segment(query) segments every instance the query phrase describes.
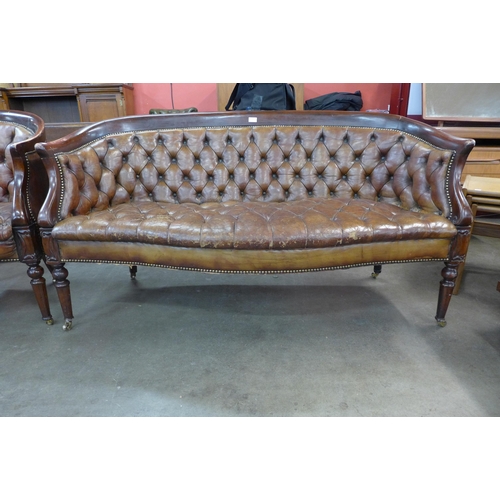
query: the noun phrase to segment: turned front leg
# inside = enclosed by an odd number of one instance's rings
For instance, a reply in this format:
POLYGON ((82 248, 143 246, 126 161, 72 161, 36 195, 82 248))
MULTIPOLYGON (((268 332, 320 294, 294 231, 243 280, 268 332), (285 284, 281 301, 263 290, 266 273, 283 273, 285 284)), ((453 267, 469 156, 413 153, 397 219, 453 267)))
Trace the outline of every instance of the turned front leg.
POLYGON ((70 291, 70 283, 67 279, 68 273, 67 269, 66 269, 63 264, 54 266, 51 270, 58 296, 65 320, 65 323, 63 327, 64 330, 70 330, 72 327, 72 322, 73 316, 70 291))
POLYGON ((49 325, 53 325, 53 319, 50 310, 46 285, 46 281, 43 276, 44 272, 43 268, 38 263, 33 265, 29 265, 27 273, 31 280, 31 285, 37 302, 42 315, 42 319, 49 325))
POLYGON ((459 263, 445 262, 445 266, 442 270, 441 274, 443 278, 440 283, 440 287, 436 317, 435 318, 439 326, 445 326, 446 324, 445 316, 452 296, 455 285, 455 283, 458 273, 458 267, 459 263))

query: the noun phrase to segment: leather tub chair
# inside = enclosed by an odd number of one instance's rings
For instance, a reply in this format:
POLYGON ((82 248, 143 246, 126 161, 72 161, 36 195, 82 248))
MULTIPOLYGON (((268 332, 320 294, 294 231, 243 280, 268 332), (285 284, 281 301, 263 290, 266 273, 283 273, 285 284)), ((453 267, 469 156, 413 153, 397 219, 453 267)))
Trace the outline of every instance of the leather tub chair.
POLYGON ((45 141, 45 122, 38 116, 31 113, 15 111, 0 111, 0 262, 24 262, 28 267, 27 274, 31 279, 31 283, 43 320, 52 325, 53 321, 50 311, 43 267, 39 264, 43 258, 43 251, 36 221, 38 213, 48 191, 48 179, 44 168, 34 148, 35 143, 45 141))

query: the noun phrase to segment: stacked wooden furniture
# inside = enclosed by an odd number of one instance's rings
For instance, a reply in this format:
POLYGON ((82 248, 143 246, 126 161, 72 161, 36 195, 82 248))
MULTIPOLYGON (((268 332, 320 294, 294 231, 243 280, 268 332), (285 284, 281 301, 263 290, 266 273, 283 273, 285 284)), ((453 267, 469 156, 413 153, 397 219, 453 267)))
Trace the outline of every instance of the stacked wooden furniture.
POLYGON ((448 133, 461 137, 474 139, 478 145, 475 146, 469 157, 464 169, 461 180, 465 182, 467 176, 491 178, 500 178, 500 126, 495 127, 475 126, 447 126, 441 125, 441 128, 448 133))
MULTIPOLYGON (((473 213, 473 234, 495 237, 500 237, 500 178, 490 178, 467 175, 464 184, 464 191, 473 213)), ((500 280, 497 284, 497 290, 500 291, 500 280)))
POLYGON ((487 236, 500 237, 500 177, 487 177, 467 175, 463 186, 464 192, 471 207, 474 218, 473 227, 473 234, 487 236))

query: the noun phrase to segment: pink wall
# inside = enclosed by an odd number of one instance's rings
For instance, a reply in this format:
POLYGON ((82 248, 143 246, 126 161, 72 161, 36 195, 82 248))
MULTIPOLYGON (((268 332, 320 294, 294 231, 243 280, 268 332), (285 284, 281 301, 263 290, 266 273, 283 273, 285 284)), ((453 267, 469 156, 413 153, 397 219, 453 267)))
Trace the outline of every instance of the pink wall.
MULTIPOLYGON (((148 114, 151 108, 186 108, 194 106, 200 111, 217 111, 217 83, 175 83, 171 84, 167 83, 134 83, 135 114, 148 114), (171 89, 173 93, 173 106, 171 98, 171 89)), ((392 83, 304 83, 304 100, 332 92, 340 91, 353 92, 360 89, 364 103, 363 110, 374 109, 387 110, 390 102, 392 83)))
POLYGON ((196 107, 200 111, 217 111, 217 88, 215 83, 173 83, 172 88, 170 83, 134 83, 134 101, 136 114, 148 114, 151 108, 165 108, 170 109, 173 107, 179 109, 191 107, 196 107), (174 106, 172 106, 171 89, 173 92, 173 101, 174 106))

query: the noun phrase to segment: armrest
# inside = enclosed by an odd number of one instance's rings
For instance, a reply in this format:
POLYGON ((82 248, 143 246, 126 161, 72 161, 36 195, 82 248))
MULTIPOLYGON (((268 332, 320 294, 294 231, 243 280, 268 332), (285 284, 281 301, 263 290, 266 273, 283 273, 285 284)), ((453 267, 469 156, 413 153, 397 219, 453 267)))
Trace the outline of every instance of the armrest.
POLYGON ((6 112, 4 118, 9 120, 14 125, 18 124, 31 132, 31 135, 9 145, 6 150, 6 158, 12 170, 13 178, 11 195, 12 207, 12 226, 26 226, 35 221, 39 210, 47 191, 46 173, 40 160, 34 149, 36 142, 45 140, 45 130, 43 120, 38 116, 23 112, 6 112))
POLYGON ((38 216, 39 227, 51 228, 59 221, 75 215, 85 215, 96 209, 101 210, 108 207, 112 198, 109 194, 109 190, 101 190, 107 179, 113 175, 109 170, 105 169, 99 160, 95 155, 82 153, 80 155, 68 153, 56 153, 48 148, 47 143, 36 144, 36 150, 42 161, 48 177, 48 193, 38 216))
POLYGON ((467 140, 464 146, 455 157, 450 169, 448 190, 451 202, 451 213, 448 219, 457 226, 471 226, 473 219, 471 208, 466 198, 461 182, 462 173, 468 156, 476 144, 474 140, 467 140))

